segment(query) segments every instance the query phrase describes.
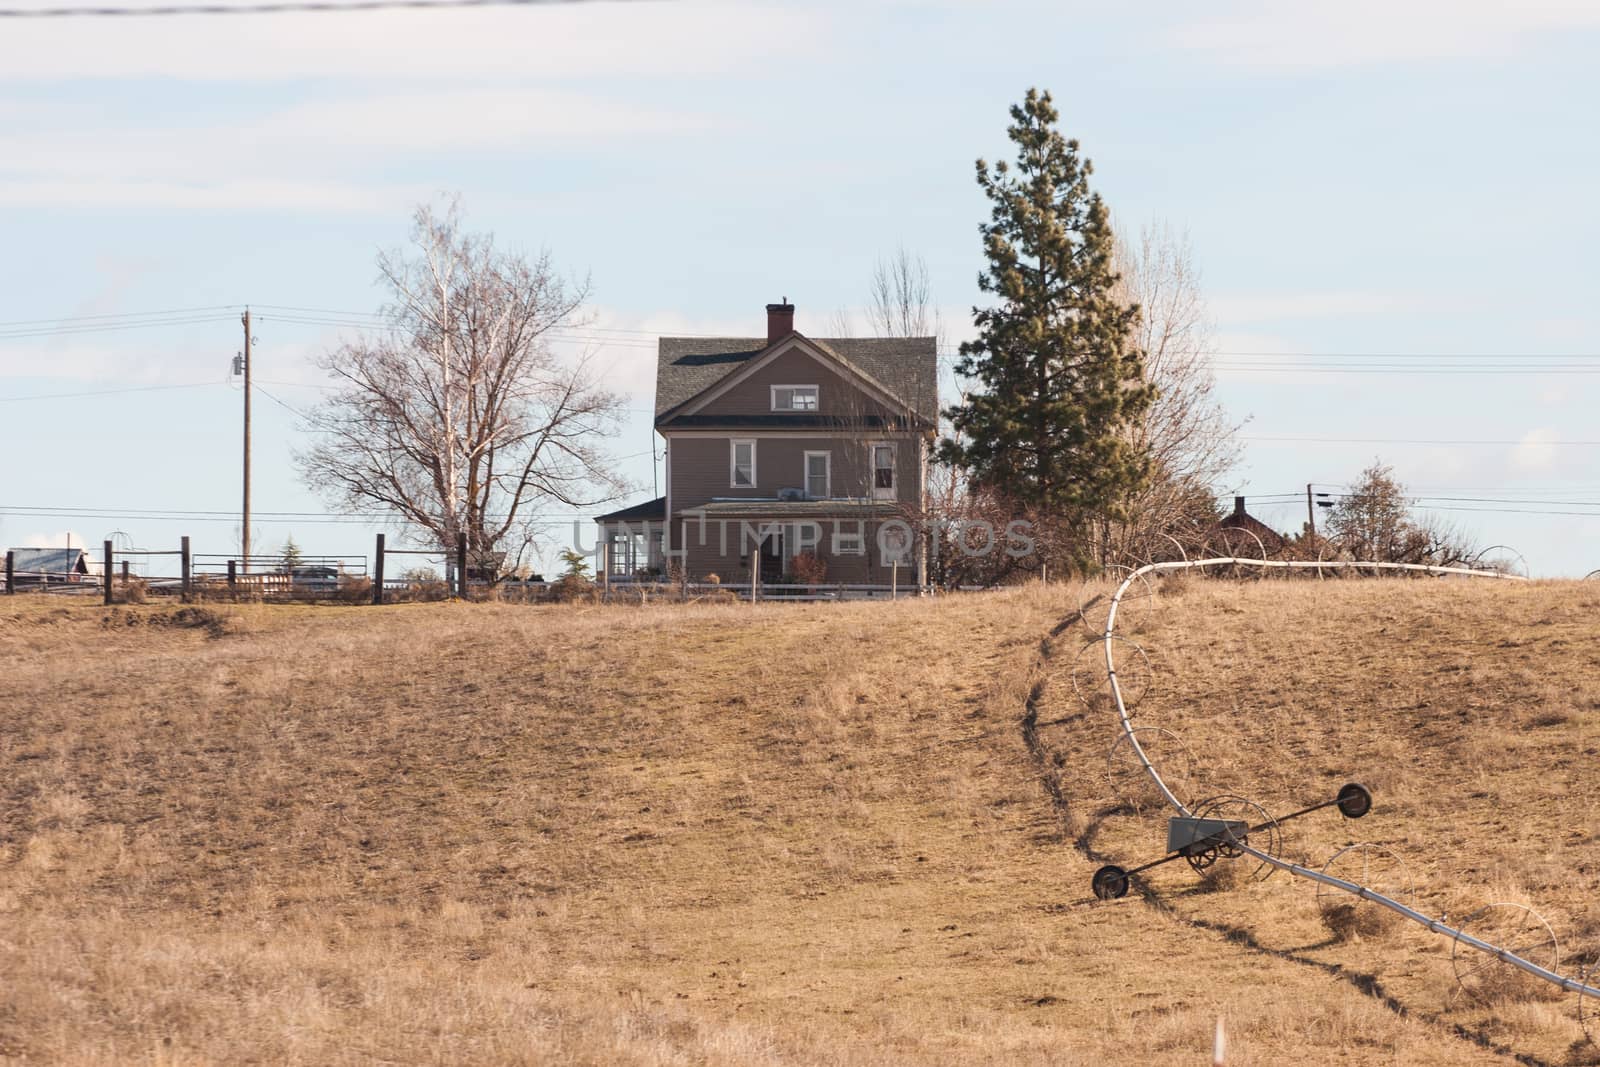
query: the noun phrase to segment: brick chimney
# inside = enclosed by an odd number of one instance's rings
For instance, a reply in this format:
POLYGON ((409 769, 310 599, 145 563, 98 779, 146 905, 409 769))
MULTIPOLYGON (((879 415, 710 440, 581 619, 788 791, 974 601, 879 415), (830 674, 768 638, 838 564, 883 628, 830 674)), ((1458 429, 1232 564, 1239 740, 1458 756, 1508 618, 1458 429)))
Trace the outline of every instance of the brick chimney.
POLYGON ((785 296, 782 303, 766 305, 768 320, 767 338, 769 345, 793 331, 794 327, 794 306, 788 303, 785 296))
POLYGON ((1234 499, 1235 503, 1234 516, 1244 516, 1246 513, 1246 498, 1243 496, 1236 495, 1234 499))

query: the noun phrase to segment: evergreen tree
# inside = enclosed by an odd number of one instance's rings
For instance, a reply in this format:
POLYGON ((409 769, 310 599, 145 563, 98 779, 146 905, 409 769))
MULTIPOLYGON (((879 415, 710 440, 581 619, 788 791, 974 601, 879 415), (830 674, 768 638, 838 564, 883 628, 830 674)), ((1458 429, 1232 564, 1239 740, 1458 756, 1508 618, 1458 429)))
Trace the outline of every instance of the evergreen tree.
POLYGON ((286 540, 281 550, 280 569, 283 573, 293 573, 303 562, 303 553, 291 535, 286 540))
POLYGON ((1017 163, 977 161, 977 181, 992 203, 991 220, 980 226, 989 265, 979 278, 980 289, 999 298, 993 307, 974 310, 978 339, 962 344, 957 369, 979 387, 945 413, 955 434, 941 443, 940 457, 967 469, 976 485, 1077 528, 1091 518, 1120 517, 1122 503, 1148 480, 1150 461, 1131 431, 1155 395, 1143 376, 1143 361, 1134 336, 1140 309, 1115 299, 1114 241, 1107 207, 1089 188, 1090 161, 1080 156, 1078 142, 1061 136, 1050 94, 1030 88, 1023 104, 1012 107, 1009 136, 1017 148, 1017 163))

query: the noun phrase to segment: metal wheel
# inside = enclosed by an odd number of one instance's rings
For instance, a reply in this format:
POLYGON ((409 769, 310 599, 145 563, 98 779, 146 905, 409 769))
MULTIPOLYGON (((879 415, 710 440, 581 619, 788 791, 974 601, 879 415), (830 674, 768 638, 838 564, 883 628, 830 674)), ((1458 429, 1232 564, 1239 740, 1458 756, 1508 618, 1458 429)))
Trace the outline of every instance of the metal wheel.
MULTIPOLYGON (((1551 971, 1559 969, 1559 945, 1551 925, 1532 908, 1517 903, 1499 902, 1480 908, 1458 924, 1459 931, 1479 939, 1551 971)), ((1498 958, 1464 944, 1457 937, 1452 944, 1451 961, 1459 991, 1481 1005, 1509 999, 1533 999, 1548 991, 1558 989, 1498 958)))
MULTIPOLYGON (((1579 1023, 1591 1045, 1600 1045, 1600 1002, 1591 994, 1580 989, 1577 1009, 1579 1023)), ((1580 970, 1578 976, 1581 984, 1588 988, 1597 988, 1596 983, 1600 981, 1600 954, 1588 959, 1580 970)))
POLYGON ((1189 795, 1196 764, 1193 753, 1176 733, 1161 727, 1135 727, 1130 731, 1120 733, 1110 750, 1107 759, 1107 777, 1112 796, 1126 803, 1136 811, 1165 804, 1165 798, 1153 780, 1130 739, 1134 740, 1170 790, 1182 801, 1189 795))
MULTIPOLYGON (((1238 528, 1223 528, 1212 533, 1208 538, 1204 558, 1219 558, 1266 562, 1267 553, 1264 544, 1259 537, 1249 530, 1238 528)), ((1226 562, 1205 569, 1214 577, 1236 580, 1258 580, 1266 574, 1268 568, 1254 565, 1250 562, 1226 562)))
POLYGON ((1371 792, 1358 783, 1349 783, 1342 787, 1337 796, 1337 807, 1345 817, 1353 819, 1361 818, 1370 811, 1372 803, 1371 792))
POLYGON ((1600 580, 1600 569, 1595 570, 1590 572, 1585 576, 1584 580, 1600 580))
MULTIPOLYGON (((1080 616, 1086 628, 1095 635, 1104 635, 1110 608, 1110 603, 1117 590, 1137 568, 1112 564, 1099 576, 1085 580, 1081 587, 1079 600, 1080 616)), ((1146 617, 1155 594, 1155 588, 1145 575, 1140 575, 1128 588, 1118 604, 1117 621, 1119 627, 1133 627, 1146 617)))
POLYGON ((1246 877, 1256 880, 1266 880, 1276 868, 1265 861, 1248 856, 1241 846, 1246 846, 1275 858, 1280 854, 1282 845, 1281 827, 1262 806, 1245 798, 1234 795, 1221 795, 1196 803, 1192 812, 1195 817, 1242 821, 1259 828, 1239 839, 1228 839, 1213 850, 1186 859, 1196 872, 1205 876, 1219 858, 1230 860, 1244 858, 1251 864, 1246 877))
POLYGON ((1470 564, 1473 569, 1492 570, 1502 573, 1527 578, 1528 568, 1526 558, 1509 545, 1496 544, 1481 550, 1473 559, 1470 564))
MULTIPOLYGON (((1414 897, 1414 885, 1409 870, 1400 854, 1392 848, 1369 843, 1356 843, 1336 851, 1322 867, 1322 873, 1357 885, 1405 904, 1414 897)), ((1399 918, 1395 913, 1342 890, 1318 882, 1316 892, 1316 902, 1323 921, 1338 938, 1344 939, 1354 935, 1375 935, 1383 932, 1399 918)))
POLYGON ((1115 865, 1106 865, 1096 871, 1092 880, 1092 886, 1095 896, 1101 900, 1119 899, 1127 894, 1129 886, 1129 877, 1124 869, 1115 865))
POLYGON ((1091 711, 1116 710, 1104 657, 1107 639, 1112 643, 1112 657, 1116 666, 1118 687, 1130 717, 1149 692, 1153 682, 1153 670, 1148 656, 1143 647, 1128 638, 1115 635, 1085 644, 1075 657, 1071 673, 1074 692, 1081 703, 1091 711))

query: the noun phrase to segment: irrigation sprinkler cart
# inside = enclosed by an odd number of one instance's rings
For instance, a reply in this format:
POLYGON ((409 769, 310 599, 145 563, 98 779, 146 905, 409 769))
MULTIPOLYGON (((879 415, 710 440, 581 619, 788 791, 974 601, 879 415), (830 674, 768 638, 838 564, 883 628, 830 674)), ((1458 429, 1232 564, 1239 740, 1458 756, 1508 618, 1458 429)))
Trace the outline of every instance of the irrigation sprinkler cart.
MULTIPOLYGON (((1363 786, 1352 782, 1342 787, 1336 797, 1277 818, 1269 816, 1253 826, 1249 820, 1208 816, 1206 804, 1197 805, 1198 814, 1171 817, 1168 822, 1167 855, 1128 870, 1114 864, 1101 867, 1093 876, 1092 889, 1100 900, 1118 899, 1127 894, 1132 876, 1180 858, 1186 860, 1197 873, 1204 873, 1220 859, 1234 859, 1244 855, 1252 835, 1268 834, 1275 837, 1279 824, 1330 807, 1336 807, 1347 818, 1355 819, 1364 816, 1371 808, 1371 793, 1363 786)), ((1254 808, 1247 800, 1238 803, 1254 808)))

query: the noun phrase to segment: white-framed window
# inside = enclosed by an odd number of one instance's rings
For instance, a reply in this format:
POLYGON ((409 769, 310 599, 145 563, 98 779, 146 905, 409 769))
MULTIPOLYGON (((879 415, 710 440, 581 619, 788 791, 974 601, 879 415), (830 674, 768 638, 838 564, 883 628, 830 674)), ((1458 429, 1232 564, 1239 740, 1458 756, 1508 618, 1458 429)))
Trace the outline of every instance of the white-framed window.
POLYGON ((887 568, 897 564, 907 567, 912 561, 912 536, 908 525, 902 520, 889 520, 876 531, 876 539, 880 552, 880 565, 887 568))
POLYGON ((864 524, 863 520, 835 520, 832 538, 832 549, 834 556, 866 554, 864 524))
POLYGON ((771 390, 771 409, 775 412, 817 412, 819 404, 819 387, 815 385, 772 385, 771 390))
POLYGON ((827 451, 805 451, 804 456, 804 485, 807 496, 816 499, 825 499, 831 497, 831 453, 827 451))
POLYGON ((875 499, 896 499, 896 447, 895 443, 877 442, 870 445, 871 472, 871 496, 875 499))
POLYGON ((730 488, 754 488, 757 483, 756 452, 756 441, 752 439, 730 439, 730 488))

